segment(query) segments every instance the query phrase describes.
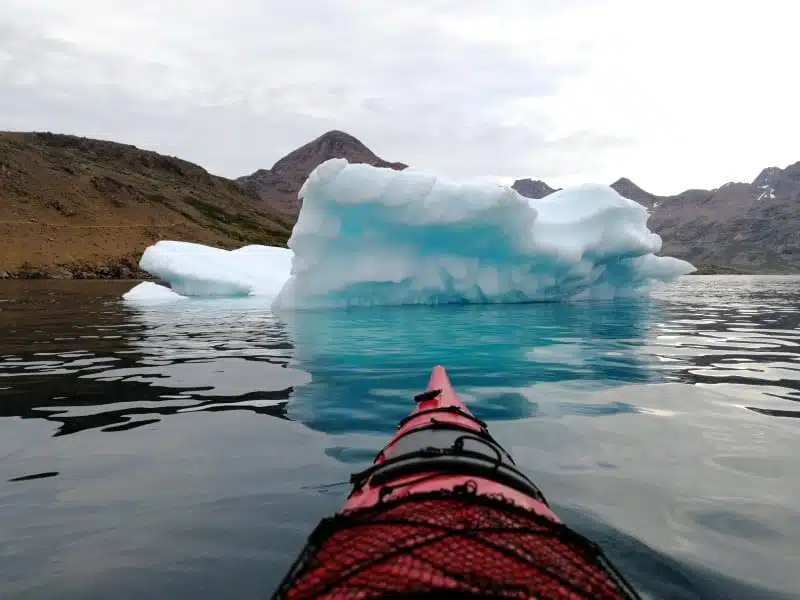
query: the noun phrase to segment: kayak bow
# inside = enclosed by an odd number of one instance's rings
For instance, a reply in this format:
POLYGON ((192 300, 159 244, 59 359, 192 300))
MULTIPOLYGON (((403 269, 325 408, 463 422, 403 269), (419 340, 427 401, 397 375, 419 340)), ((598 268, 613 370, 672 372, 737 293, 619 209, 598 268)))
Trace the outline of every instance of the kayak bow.
POLYGON ((562 524, 537 486, 515 466, 514 460, 490 434, 485 423, 473 415, 456 394, 443 367, 434 367, 426 391, 415 397, 416 407, 399 423, 397 431, 369 468, 350 477, 353 489, 337 515, 323 520, 311 535, 307 545, 274 594, 273 599, 344 598, 498 598, 639 599, 637 594, 605 557, 597 545, 562 524))

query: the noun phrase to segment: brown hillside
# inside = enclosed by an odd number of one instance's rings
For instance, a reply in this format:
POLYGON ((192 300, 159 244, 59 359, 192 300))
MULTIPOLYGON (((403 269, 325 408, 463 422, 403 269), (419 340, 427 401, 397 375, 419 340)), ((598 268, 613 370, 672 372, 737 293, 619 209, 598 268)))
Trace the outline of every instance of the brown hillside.
POLYGON ((249 243, 283 245, 288 238, 292 226, 258 197, 230 180, 214 176, 195 164, 123 144, 58 134, 0 132, 0 277, 11 276, 103 277, 136 275, 136 265, 144 248, 160 239, 192 241, 223 247, 236 247, 249 243))

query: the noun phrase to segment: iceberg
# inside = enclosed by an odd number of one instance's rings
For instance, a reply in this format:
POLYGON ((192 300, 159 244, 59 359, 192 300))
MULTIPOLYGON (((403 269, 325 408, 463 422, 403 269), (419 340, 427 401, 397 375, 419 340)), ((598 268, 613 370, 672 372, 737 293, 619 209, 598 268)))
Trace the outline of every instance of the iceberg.
POLYGON ((185 300, 188 298, 179 294, 164 286, 151 282, 147 281, 139 284, 127 292, 122 296, 125 301, 138 304, 159 304, 172 302, 176 300, 185 300))
POLYGON ((693 271, 694 267, 686 261, 654 255, 661 249, 662 239, 647 228, 648 210, 605 185, 585 185, 562 190, 539 200, 525 198, 507 186, 484 182, 455 182, 413 169, 397 171, 332 159, 315 168, 299 192, 304 204, 288 244, 294 253, 291 275, 273 303, 276 308, 315 308, 375 305, 524 302, 627 295, 693 271))
MULTIPOLYGON (((195 243, 176 241, 160 241, 145 250, 139 264, 141 269, 169 283, 172 292, 181 296, 190 297, 275 296, 288 279, 292 260, 292 251, 286 248, 257 245, 251 245, 233 250, 220 249, 195 243)), ((129 291, 130 300, 147 299, 153 294, 160 294, 163 298, 163 292, 155 292, 152 287, 140 291, 145 282, 129 291)))
POLYGON ((605 185, 588 184, 561 190, 541 199, 530 199, 501 184, 476 181, 457 182, 413 169, 398 171, 333 158, 315 168, 299 192, 303 205, 287 247, 248 246, 230 251, 185 242, 161 241, 146 249, 139 266, 169 283, 175 293, 185 296, 270 296, 275 309, 305 309, 359 306, 466 303, 512 303, 636 294, 695 270, 687 261, 655 255, 661 250, 662 238, 647 228, 648 210, 605 185))

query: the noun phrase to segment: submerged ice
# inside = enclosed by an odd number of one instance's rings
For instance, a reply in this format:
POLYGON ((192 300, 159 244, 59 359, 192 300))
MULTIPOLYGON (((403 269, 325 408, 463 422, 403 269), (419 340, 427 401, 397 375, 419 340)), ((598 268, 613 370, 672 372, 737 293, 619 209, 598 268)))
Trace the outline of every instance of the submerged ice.
POLYGON ((332 159, 315 168, 299 193, 304 203, 286 249, 252 245, 230 252, 183 242, 160 242, 145 251, 140 267, 168 282, 175 293, 186 296, 257 295, 273 296, 277 308, 307 308, 373 305, 516 302, 565 299, 589 296, 615 296, 645 289, 652 283, 667 282, 695 269, 688 262, 655 254, 661 250, 661 238, 647 228, 648 210, 604 185, 584 185, 563 190, 539 200, 525 198, 507 186, 482 182, 453 182, 415 169, 397 171, 332 159))

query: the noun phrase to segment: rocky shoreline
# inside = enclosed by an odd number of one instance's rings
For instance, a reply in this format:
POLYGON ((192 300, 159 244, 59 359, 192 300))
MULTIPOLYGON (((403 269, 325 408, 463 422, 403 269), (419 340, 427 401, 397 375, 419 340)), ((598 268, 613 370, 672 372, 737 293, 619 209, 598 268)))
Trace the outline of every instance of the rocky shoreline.
POLYGON ((784 273, 758 272, 724 266, 710 264, 708 265, 695 265, 697 270, 689 275, 746 275, 769 274, 782 274, 784 273))
POLYGON ((9 279, 25 280, 40 279, 56 279, 63 280, 68 279, 91 280, 105 279, 112 280, 149 280, 154 279, 150 274, 140 269, 133 261, 124 260, 107 264, 95 265, 77 263, 36 266, 24 264, 17 269, 8 269, 0 268, 0 280, 9 279))

